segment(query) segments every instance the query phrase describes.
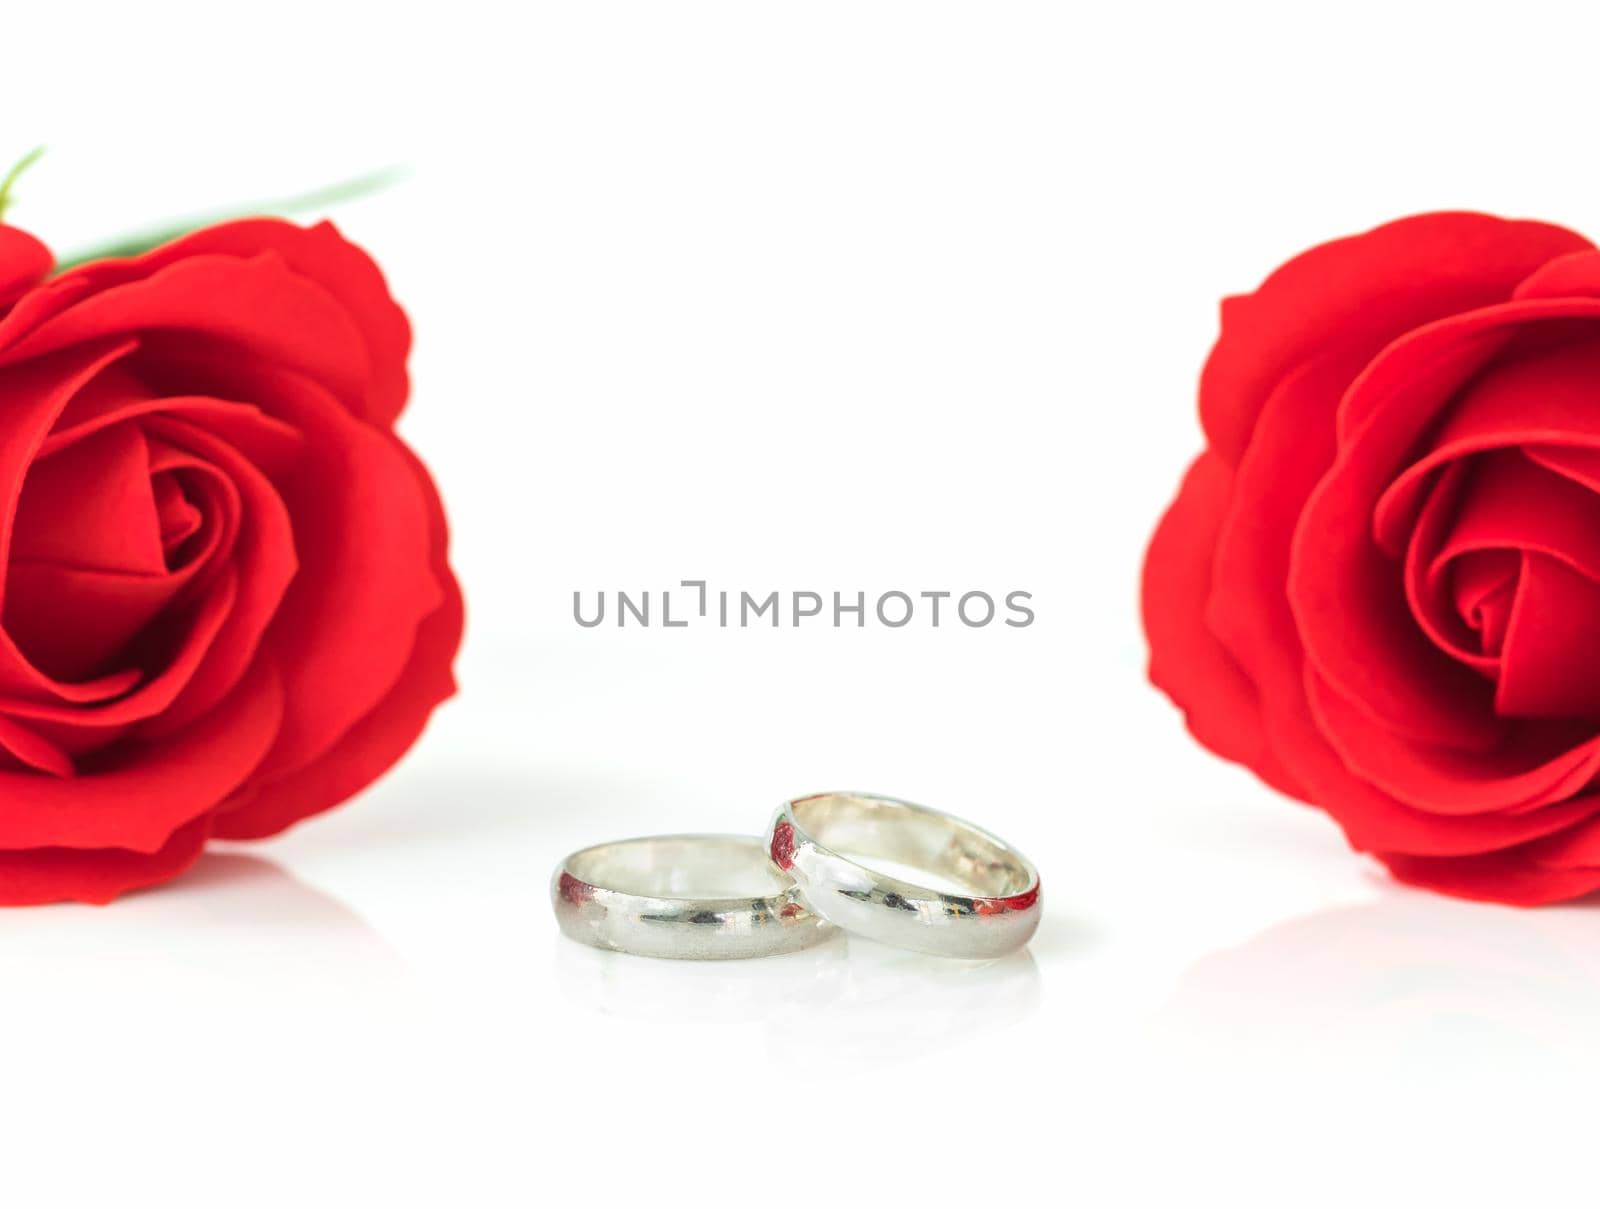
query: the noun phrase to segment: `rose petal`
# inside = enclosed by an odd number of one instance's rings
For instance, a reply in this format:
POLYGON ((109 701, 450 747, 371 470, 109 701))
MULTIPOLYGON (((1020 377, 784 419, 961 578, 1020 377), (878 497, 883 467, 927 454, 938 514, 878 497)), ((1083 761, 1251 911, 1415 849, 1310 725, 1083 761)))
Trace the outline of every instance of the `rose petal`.
POLYGON ((387 696, 341 738, 337 746, 309 765, 247 792, 218 811, 217 835, 235 839, 256 838, 273 834, 302 819, 339 803, 384 774, 417 739, 434 709, 457 690, 451 667, 461 639, 464 618, 462 596, 448 563, 448 530, 441 503, 422 462, 402 446, 402 452, 425 488, 433 576, 445 591, 442 605, 420 623, 409 663, 387 696))
POLYGON ((61 779, 30 773, 0 771, 0 795, 7 807, 0 815, 0 851, 57 847, 94 849, 116 847, 147 854, 160 853, 176 829, 204 814, 244 782, 270 747, 282 714, 282 683, 270 661, 262 661, 221 706, 181 735, 112 753, 76 777, 61 779))
MULTIPOLYGON (((1359 437, 1394 460, 1396 473, 1419 437, 1442 418, 1447 404, 1453 409, 1462 399, 1471 400, 1484 387, 1476 404, 1491 412, 1503 401, 1512 424, 1517 410, 1538 406, 1518 384, 1517 367, 1545 368, 1552 380, 1561 372, 1561 361, 1546 361, 1566 349, 1580 348, 1600 335, 1600 298, 1514 300, 1448 316, 1403 333, 1370 362, 1340 405, 1337 436, 1341 453, 1359 437), (1513 355, 1502 363, 1496 358, 1509 349, 1513 355), (1381 414, 1386 418, 1374 427, 1371 422, 1381 414)), ((1560 414, 1565 398, 1559 395, 1552 401, 1560 414)))
POLYGON ((1470 479, 1462 492, 1461 505, 1445 539, 1430 555, 1428 573, 1436 582, 1443 579, 1453 561, 1470 552, 1499 549, 1535 551, 1565 563, 1590 578, 1600 578, 1600 496, 1532 461, 1517 449, 1480 455, 1472 460, 1470 479))
MULTIPOLYGON (((171 604, 194 577, 196 565, 163 575, 136 575, 43 562, 14 564, 4 612, 5 627, 33 664, 62 679, 81 679, 114 672, 130 666, 138 667, 140 653, 130 649, 136 638, 171 604)), ((79 716, 57 706, 49 716, 61 719, 79 716)), ((82 716, 88 721, 98 706, 89 705, 82 716)))
MULTIPOLYGON (((125 692, 107 701, 77 704, 19 698, 0 698, 0 711, 14 717, 56 723, 88 732, 93 728, 108 738, 129 724, 163 716, 195 677, 235 611, 240 577, 236 568, 225 564, 218 579, 180 618, 174 618, 161 635, 153 636, 157 649, 150 661, 160 668, 146 679, 138 668, 127 670, 134 678, 125 692)), ((91 585, 77 580, 70 589, 87 594, 91 585)))
POLYGON ((408 664, 420 621, 440 607, 443 591, 430 564, 430 543, 443 537, 431 533, 427 515, 433 486, 394 437, 358 420, 324 388, 309 379, 255 362, 214 356, 205 350, 169 348, 161 351, 162 375, 210 391, 252 400, 276 421, 303 435, 303 456, 278 474, 278 487, 296 520, 296 547, 301 569, 274 622, 271 640, 287 679, 287 711, 279 742, 263 771, 264 777, 291 770, 319 757, 386 696, 408 664))
POLYGON ((185 493, 177 473, 156 475, 152 481, 152 494, 156 506, 164 562, 171 568, 181 557, 180 552, 203 527, 204 517, 201 511, 185 493))
POLYGON ((1420 742, 1486 750, 1498 741, 1498 728, 1483 679, 1435 647, 1414 622, 1400 590, 1394 563, 1375 542, 1372 531, 1375 508, 1386 487, 1406 463, 1408 453, 1461 385, 1510 340, 1517 327, 1549 318, 1600 317, 1600 301, 1576 300, 1558 303, 1524 302, 1489 308, 1423 328, 1391 345, 1347 392, 1340 409, 1341 422, 1357 414, 1371 417, 1342 442, 1336 462, 1311 496, 1302 515, 1291 559, 1289 596, 1308 658, 1342 698, 1359 704, 1392 731, 1420 742))
POLYGON ((1587 240, 1572 232, 1542 223, 1508 221, 1474 213, 1434 213, 1412 217, 1311 249, 1274 271, 1252 295, 1227 300, 1223 306, 1222 333, 1201 377, 1201 414, 1211 449, 1229 465, 1240 464, 1266 399, 1287 373, 1318 355, 1364 362, 1395 337, 1433 320, 1508 299, 1519 283, 1552 258, 1591 247, 1587 240))
MULTIPOLYGON (((27 472, 51 425, 75 393, 103 369, 136 348, 134 341, 97 342, 0 371, 0 393, 7 401, 9 423, 0 427, 0 595, 4 592, 6 566, 9 561, 13 522, 27 472)), ((127 691, 139 676, 131 670, 79 683, 56 681, 31 664, 6 633, 0 630, 0 696, 78 702, 105 701, 127 691)))
MULTIPOLYGON (((1448 464, 1429 493, 1405 552, 1404 580, 1407 599, 1415 619, 1437 647, 1484 675, 1492 677, 1498 671, 1498 648, 1486 648, 1481 634, 1471 629, 1466 618, 1472 616, 1481 598, 1472 595, 1464 609, 1454 581, 1440 572, 1436 556, 1458 514, 1461 495, 1468 482, 1470 467, 1465 461, 1448 464)), ((1514 586, 1517 563, 1514 555, 1508 578, 1514 586)))
POLYGON ((1141 597, 1144 625, 1150 648, 1149 678, 1183 710, 1188 727, 1201 743, 1226 758, 1242 763, 1280 791, 1298 797, 1305 796, 1264 742, 1256 690, 1206 625, 1198 603, 1205 600, 1212 584, 1212 551, 1231 496, 1233 474, 1223 461, 1204 454, 1189 469, 1178 496, 1162 519, 1147 551, 1141 597))
POLYGON ((80 849, 47 847, 0 853, 0 906, 23 906, 69 901, 103 905, 128 892, 170 880, 189 868, 203 851, 209 832, 209 816, 202 816, 175 831, 160 848, 151 854, 114 847, 80 849))
POLYGON ((122 426, 97 434, 54 456, 36 458, 26 476, 16 510, 11 545, 12 561, 53 562, 86 568, 159 576, 166 572, 159 517, 153 494, 148 448, 141 430, 132 426, 122 426))
MULTIPOLYGON (((157 397, 136 369, 136 358, 131 355, 103 368, 94 378, 79 389, 60 414, 52 431, 52 439, 64 429, 76 427, 101 415, 143 402, 153 402, 157 397)), ((94 428, 102 428, 107 425, 99 424, 94 428)))
MULTIPOLYGON (((1351 369, 1334 358, 1310 362, 1284 379, 1264 409, 1251 448, 1234 481, 1229 525, 1217 542, 1208 616, 1211 629, 1238 661, 1260 693, 1260 717, 1272 749, 1312 801, 1328 809, 1356 848, 1458 853, 1483 851, 1545 835, 1571 823, 1583 808, 1554 808, 1528 815, 1436 815, 1407 806, 1351 772, 1325 738, 1311 713, 1304 685, 1304 658, 1283 587, 1287 574, 1290 539, 1303 502, 1332 454, 1332 415, 1351 369)), ((1196 533, 1197 549, 1210 549, 1208 540, 1196 533)))
POLYGON ((443 538, 429 524, 430 481, 420 475, 395 438, 352 418, 333 398, 309 383, 275 382, 270 405, 308 437, 307 460, 280 487, 294 515, 305 520, 297 530, 297 548, 303 572, 274 619, 272 641, 284 672, 289 703, 277 745, 263 767, 264 777, 302 767, 324 753, 387 695, 409 665, 419 624, 443 604, 443 589, 430 564, 432 543, 443 538))
POLYGON ((46 277, 53 264, 53 257, 48 248, 35 237, 15 227, 0 225, 0 308, 7 306, 46 277))
POLYGON ((1425 456, 1405 467, 1383 491, 1375 511, 1374 536, 1387 553, 1398 557, 1416 520, 1423 491, 1440 467, 1488 450, 1519 448, 1544 442, 1600 448, 1600 412, 1594 405, 1596 387, 1600 382, 1600 345, 1583 341, 1532 355, 1515 354, 1487 369, 1451 401, 1425 456))
POLYGON ((1347 782, 1329 808, 1354 848, 1387 858, 1399 852, 1442 857, 1490 853, 1556 833, 1594 812, 1594 804, 1576 798, 1521 812, 1457 814, 1441 814, 1408 806, 1345 770, 1347 782))
POLYGON ((252 404, 217 397, 183 395, 136 400, 124 400, 109 408, 87 416, 72 406, 41 447, 40 456, 45 457, 121 422, 152 415, 163 415, 183 420, 218 437, 241 452, 270 477, 289 468, 304 450, 304 437, 291 426, 266 414, 252 404))
POLYGON ((1556 473, 1564 476, 1594 492, 1600 493, 1600 449, 1591 449, 1563 444, 1538 445, 1530 444, 1523 447, 1523 453, 1533 461, 1556 473))
POLYGON ((98 262, 71 271, 67 276, 84 275, 97 289, 147 277, 165 267, 195 256, 222 255, 250 259, 266 251, 275 254, 292 272, 320 286, 340 304, 359 332, 367 353, 368 375, 363 390, 353 397, 358 413, 373 423, 388 427, 401 412, 408 390, 406 363, 411 341, 409 322, 390 294, 381 270, 363 250, 346 240, 330 221, 306 229, 278 219, 261 218, 225 223, 203 229, 136 258, 98 262))
POLYGON ((1333 454, 1332 419, 1341 393, 1356 367, 1337 358, 1316 358, 1286 375, 1263 407, 1252 444, 1231 483, 1226 519, 1217 535, 1191 534, 1192 559, 1214 549, 1214 561, 1207 560, 1209 597, 1173 593, 1166 597, 1177 610, 1193 609, 1192 599, 1206 599, 1205 623, 1260 693, 1259 723, 1275 755, 1306 790, 1305 796, 1339 814, 1335 804, 1348 795, 1373 805, 1371 788, 1355 785, 1316 730, 1303 697, 1300 643, 1284 591, 1293 521, 1333 454))
POLYGON ((1471 624, 1479 634, 1482 650, 1496 658, 1502 650, 1521 569, 1521 555, 1504 549, 1466 553, 1452 564, 1451 585, 1457 613, 1471 624))
MULTIPOLYGON (((119 692, 97 699, 72 701, 59 686, 52 698, 0 694, 0 709, 16 716, 78 729, 83 737, 70 741, 74 751, 92 750, 95 736, 111 741, 129 724, 161 715, 163 725, 171 725, 174 701, 189 688, 197 669, 208 666, 207 657, 224 628, 242 624, 234 614, 243 573, 255 581, 263 574, 256 555, 264 534, 289 532, 281 502, 254 470, 238 480, 211 463, 158 439, 150 443, 150 469, 156 475, 184 475, 189 493, 203 502, 208 517, 205 538, 178 579, 188 606, 158 632, 145 635, 145 657, 140 667, 131 667, 101 679, 120 678, 119 692), (240 484, 250 491, 253 518, 246 524, 240 484)), ((86 595, 113 587, 84 578, 72 584, 86 595)), ((234 471, 247 464, 233 451, 225 451, 234 471)), ((221 675, 238 679, 225 652, 221 675)), ((11 636, 0 630, 0 653, 10 648, 11 636)), ((270 588, 277 573, 269 562, 265 584, 270 588)), ((65 628, 55 632, 70 645, 72 632, 65 628)), ((129 608, 138 603, 134 588, 123 586, 130 593, 129 608)), ((50 635, 46 618, 39 637, 50 635)))
POLYGON ((69 754, 33 729, 13 719, 0 715, 0 749, 14 758, 20 766, 61 777, 71 776, 75 769, 69 754))
POLYGON ((1539 807, 1571 797, 1600 773, 1600 739, 1594 736, 1594 727, 1582 723, 1506 722, 1501 744, 1479 752, 1451 746, 1421 744, 1393 733, 1310 669, 1307 675, 1307 695, 1320 729, 1353 773, 1395 799, 1438 815, 1463 815, 1539 807))
POLYGON ((41 282, 17 297, 9 309, 0 313, 0 349, 7 348, 43 323, 83 299, 89 291, 89 283, 83 280, 69 280, 58 277, 41 282))
POLYGON ((1418 887, 1463 898, 1522 906, 1534 906, 1571 900, 1600 889, 1600 867, 1558 869, 1541 865, 1532 859, 1528 848, 1511 848, 1472 857, 1441 858, 1393 853, 1376 853, 1398 880, 1418 887))
POLYGON ((28 472, 51 427, 73 396, 104 368, 132 351, 137 345, 130 340, 112 343, 100 342, 0 371, 0 397, 5 398, 7 423, 0 427, 0 557, 0 586, 3 586, 4 562, 9 555, 17 507, 28 472))
POLYGON ((1600 717, 1600 583, 1554 558, 1530 551, 1525 554, 1502 656, 1495 708, 1503 715, 1532 718, 1600 717))
POLYGON ((144 278, 92 293, 43 321, 26 334, 18 333, 8 349, 0 344, 0 366, 102 338, 165 330, 182 331, 186 342, 213 340, 266 362, 305 373, 346 398, 362 398, 370 372, 365 342, 344 308, 322 287, 290 270, 277 253, 267 252, 248 260, 225 256, 201 256, 177 261, 144 278))
POLYGON ((1591 795, 1584 799, 1592 811, 1585 819, 1576 824, 1525 848, 1524 853, 1530 861, 1547 869, 1600 869, 1600 796, 1591 795))
MULTIPOLYGON (((142 573, 157 579, 175 567, 194 574, 183 595, 138 635, 141 644, 174 608, 209 610, 227 621, 205 640, 198 615, 177 658, 126 697, 93 703, 107 685, 53 685, 0 640, 0 750, 9 738, 38 758, 59 742, 75 798, 53 798, 47 786, 67 781, 9 769, 0 753, 0 846, 33 869, 61 868, 55 884, 8 887, 0 851, 0 897, 101 899, 144 876, 167 877, 199 849, 182 852, 187 823, 173 812, 236 793, 239 826, 274 828, 329 805, 379 774, 416 737, 432 708, 455 688, 449 668, 461 634, 461 599, 446 562, 444 520, 426 472, 386 434, 356 428, 345 408, 387 426, 403 402, 409 330, 374 265, 327 226, 310 231, 264 222, 230 225, 131 262, 90 266, 29 290, 0 319, 0 378, 85 343, 128 332, 145 342, 132 380, 119 365, 56 412, 56 430, 28 451, 38 477, 13 562, 12 603, 56 637, 82 628, 66 612, 95 595, 82 576, 142 573), (341 623, 348 610, 379 618, 379 626, 340 632, 314 655, 324 679, 297 689, 309 709, 286 727, 275 655, 248 628, 278 617, 284 633, 338 630, 311 604, 297 624, 280 597, 295 572, 294 532, 252 532, 280 483, 304 518, 328 590, 317 603, 341 623), (291 426, 220 402, 145 376, 171 366, 166 350, 178 346, 270 366, 304 382, 332 417, 314 434, 345 450, 348 462, 310 465, 304 459, 331 457, 326 445, 306 446, 291 426), (205 785, 252 740, 284 734, 270 788, 205 785), (91 484, 102 502, 135 481, 140 488, 119 509, 94 514, 94 501, 52 489, 73 480, 91 484), (275 717, 258 729, 235 708, 242 701, 262 703, 261 677, 272 677, 275 717), (310 526, 318 521, 342 532, 359 519, 374 546, 338 545, 310 526), (39 573, 68 578, 53 589, 71 600, 49 620, 39 573), (130 474, 139 427, 150 433, 148 473, 130 474), (188 754, 211 741, 233 744, 189 768, 188 754), (170 754, 178 764, 142 781, 151 757, 170 754), (230 658, 254 668, 227 694, 230 658), (77 743, 98 733, 117 743, 97 754, 77 743), (7 663, 18 665, 21 692, 7 696, 7 663), (182 419, 158 397, 186 395, 182 419), (164 798, 153 791, 160 781, 181 787, 164 798), (156 716, 137 724, 145 704, 156 704, 156 716), (134 849, 160 858, 131 863, 134 849), (339 511, 360 501, 368 513, 339 511), (160 705, 175 683, 181 695, 160 705)), ((197 831, 210 827, 209 806, 190 816, 197 831)))
POLYGON ((234 447, 192 424, 170 416, 150 416, 144 422, 152 436, 216 469, 241 493, 243 521, 229 567, 238 575, 237 597, 210 650, 159 717, 149 714, 148 734, 171 735, 205 713, 226 695, 245 673, 299 569, 293 522, 276 486, 234 447))
POLYGON ((1581 296, 1600 297, 1600 253, 1592 249, 1573 252, 1554 258, 1542 266, 1519 285, 1514 296, 1519 299, 1576 297, 1581 296))

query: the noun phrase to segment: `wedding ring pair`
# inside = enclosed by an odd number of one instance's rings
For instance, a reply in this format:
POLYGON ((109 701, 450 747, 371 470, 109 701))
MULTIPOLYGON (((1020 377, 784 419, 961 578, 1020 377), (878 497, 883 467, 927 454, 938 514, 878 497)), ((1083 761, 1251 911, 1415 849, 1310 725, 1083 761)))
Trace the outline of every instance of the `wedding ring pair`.
POLYGON ((892 945, 949 957, 980 959, 998 957, 1029 942, 1042 912, 1038 871, 1020 852, 979 828, 936 810, 892 798, 862 793, 824 793, 788 801, 779 809, 764 839, 726 835, 670 835, 623 840, 583 849, 562 861, 551 882, 552 901, 560 928, 568 937, 599 948, 642 955, 683 959, 725 959, 767 956, 805 948, 841 929, 892 945))

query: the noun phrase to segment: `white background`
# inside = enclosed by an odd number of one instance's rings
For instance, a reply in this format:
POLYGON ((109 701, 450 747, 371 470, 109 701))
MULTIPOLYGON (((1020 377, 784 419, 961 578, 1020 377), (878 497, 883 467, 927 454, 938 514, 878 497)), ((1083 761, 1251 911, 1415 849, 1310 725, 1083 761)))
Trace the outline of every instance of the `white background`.
POLYGON ((1546 1192, 1593 1198, 1593 1092, 1600 1054, 1600 922, 1591 906, 1527 913, 1440 900, 1392 886, 1322 818, 1200 751, 1144 677, 1135 588, 1143 542, 1199 441, 1192 395, 1219 301, 1307 245, 1416 210, 1468 207, 1600 230, 1593 15, 1589 4, 890 4, 856 3, 32 6, 6 14, 0 159, 49 142, 10 216, 64 251, 170 215, 295 191, 398 161, 415 170, 408 183, 335 216, 382 260, 419 333, 406 432, 438 474, 471 615, 459 696, 401 768, 349 807, 264 845, 209 855, 185 882, 102 909, 63 907, 0 914, 0 1195, 7 1205, 629 1205, 1525 1203, 1546 1192), (858 786, 918 799, 984 822, 1043 867, 1049 913, 1029 952, 977 968, 850 943, 759 963, 687 967, 588 951, 557 936, 545 896, 550 867, 572 847, 647 830, 758 830, 781 796, 858 786), (664 588, 686 577, 737 590, 1028 589, 1039 613, 1030 629, 580 631, 570 617, 573 590, 664 588))

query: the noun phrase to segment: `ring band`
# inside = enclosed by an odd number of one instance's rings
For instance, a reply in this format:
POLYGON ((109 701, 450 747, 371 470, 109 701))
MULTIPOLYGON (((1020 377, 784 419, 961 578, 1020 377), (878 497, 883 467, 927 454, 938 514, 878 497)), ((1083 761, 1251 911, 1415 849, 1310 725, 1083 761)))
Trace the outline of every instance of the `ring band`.
POLYGON ((684 959, 740 959, 791 952, 825 939, 834 930, 807 907, 792 880, 773 869, 767 858, 768 846, 756 837, 721 835, 669 835, 625 840, 597 845, 572 854, 558 866, 551 883, 552 902, 560 928, 570 938, 598 948, 647 956, 684 959))
POLYGON ((979 828, 941 812, 893 798, 861 793, 824 793, 785 802, 768 832, 768 852, 774 865, 794 878, 806 903, 825 920, 847 930, 892 945, 951 957, 992 958, 1024 946, 1035 932, 1042 912, 1039 877, 1032 863, 1007 844, 979 828), (949 884, 949 891, 901 879, 856 862, 854 856, 906 870, 911 876, 949 884))

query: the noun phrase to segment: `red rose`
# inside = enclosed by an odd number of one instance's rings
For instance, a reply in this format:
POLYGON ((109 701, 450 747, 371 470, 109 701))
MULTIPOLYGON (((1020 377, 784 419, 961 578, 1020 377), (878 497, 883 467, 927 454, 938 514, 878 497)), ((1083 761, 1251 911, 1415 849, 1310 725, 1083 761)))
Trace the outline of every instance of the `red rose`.
POLYGON ((216 226, 134 259, 94 262, 50 278, 51 254, 28 234, 0 225, 0 904, 109 900, 125 890, 175 877, 197 857, 208 838, 262 837, 340 802, 386 770, 416 738, 432 708, 454 691, 450 668, 462 628, 461 598, 446 561, 445 518, 427 473, 391 430, 407 394, 408 325, 371 260, 326 224, 310 229, 264 219, 216 226))
POLYGON ((1421 215, 1312 250, 1275 272, 1255 294, 1224 303, 1222 334, 1201 379, 1201 416, 1209 440, 1150 544, 1142 593, 1153 680, 1182 707, 1197 738, 1285 792, 1327 809, 1356 848, 1376 854, 1399 879, 1452 894, 1523 904, 1569 899, 1600 888, 1600 423, 1600 250, 1559 227, 1466 214, 1421 215))

